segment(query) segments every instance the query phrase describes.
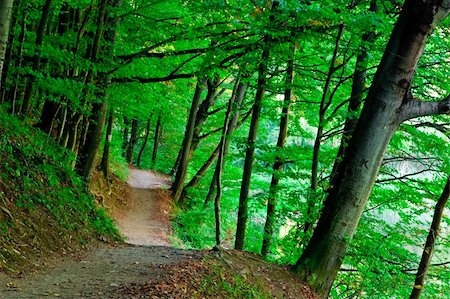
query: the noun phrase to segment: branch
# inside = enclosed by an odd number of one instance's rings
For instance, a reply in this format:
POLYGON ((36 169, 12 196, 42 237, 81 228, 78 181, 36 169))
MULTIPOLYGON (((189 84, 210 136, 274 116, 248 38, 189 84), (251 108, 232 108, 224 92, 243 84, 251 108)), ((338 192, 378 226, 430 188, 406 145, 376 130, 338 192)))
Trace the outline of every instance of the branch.
POLYGON ((440 114, 450 114, 450 94, 447 97, 440 101, 427 102, 415 99, 410 99, 403 107, 400 116, 400 121, 403 122, 403 121, 419 117, 440 114))
POLYGON ((132 82, 147 83, 151 83, 168 81, 178 79, 185 79, 194 77, 194 74, 172 74, 164 77, 142 78, 143 77, 120 78, 114 78, 113 77, 112 82, 117 83, 128 83, 132 82))

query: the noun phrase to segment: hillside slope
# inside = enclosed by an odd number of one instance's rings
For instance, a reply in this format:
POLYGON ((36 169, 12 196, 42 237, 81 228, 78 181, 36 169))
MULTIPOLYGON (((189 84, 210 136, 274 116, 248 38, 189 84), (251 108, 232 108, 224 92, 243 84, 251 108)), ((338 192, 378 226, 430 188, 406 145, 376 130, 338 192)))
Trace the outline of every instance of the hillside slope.
POLYGON ((0 271, 14 272, 32 264, 36 257, 46 256, 56 252, 69 252, 94 240, 114 240, 120 237, 112 222, 103 210, 96 207, 93 196, 87 193, 82 180, 72 169, 74 158, 72 153, 55 144, 52 138, 0 110, 0 271))

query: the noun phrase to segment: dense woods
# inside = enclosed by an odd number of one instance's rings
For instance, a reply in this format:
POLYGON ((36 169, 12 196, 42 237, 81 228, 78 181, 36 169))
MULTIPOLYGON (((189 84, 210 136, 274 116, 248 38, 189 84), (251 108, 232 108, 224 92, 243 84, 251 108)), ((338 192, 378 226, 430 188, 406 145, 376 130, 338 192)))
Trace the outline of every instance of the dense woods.
POLYGON ((0 0, 1 111, 37 127, 74 157, 72 168, 89 184, 96 166, 109 179, 112 166, 122 164, 161 171, 173 175, 172 195, 179 209, 173 223, 175 232, 186 247, 201 248, 219 245, 260 254, 270 261, 292 265, 292 271, 322 298, 420 298, 443 298, 450 290, 450 250, 448 209, 450 162, 449 149, 450 133, 450 18, 450 1, 381 0, 325 1, 224 1, 140 0, 46 1, 0 0))

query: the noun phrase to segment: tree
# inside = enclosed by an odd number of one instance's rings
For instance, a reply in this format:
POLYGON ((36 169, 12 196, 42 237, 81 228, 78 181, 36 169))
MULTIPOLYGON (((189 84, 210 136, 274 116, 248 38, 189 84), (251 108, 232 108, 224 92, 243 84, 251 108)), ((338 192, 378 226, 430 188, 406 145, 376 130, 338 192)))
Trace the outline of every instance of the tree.
MULTIPOLYGON (((3 69, 3 64, 7 46, 10 23, 11 19, 12 9, 14 2, 14 0, 2 0, 0 3, 0 77, 3 69)), ((0 79, 1 81, 1 76, 0 79)))
MULTIPOLYGON (((261 252, 262 256, 267 256, 270 248, 272 236, 274 231, 275 213, 277 202, 279 180, 284 162, 279 152, 277 154, 273 167, 273 172, 268 197, 266 221, 264 227, 264 231, 263 242, 261 252)), ((281 151, 285 146, 288 130, 289 113, 292 100, 292 87, 294 76, 294 58, 296 51, 296 47, 292 46, 292 55, 287 63, 284 98, 280 120, 280 129, 277 142, 277 152, 281 151)))
POLYGON ((206 79, 202 80, 198 80, 193 99, 187 123, 181 151, 179 166, 178 166, 174 182, 171 188, 174 200, 177 201, 180 199, 181 193, 183 189, 189 161, 190 150, 194 133, 195 125, 195 121, 197 114, 200 102, 201 95, 206 83, 206 79))
POLYGON ((366 100, 362 113, 342 163, 340 174, 330 191, 324 204, 324 208, 312 237, 305 250, 297 262, 294 269, 321 297, 327 297, 366 204, 387 147, 392 136, 402 122, 416 117, 450 112, 450 97, 438 102, 425 102, 412 98, 410 89, 419 58, 428 39, 436 25, 446 17, 450 10, 448 1, 440 2, 429 1, 418 4, 414 1, 407 0, 394 28, 366 100))
POLYGON ((439 230, 445 207, 448 201, 450 194, 450 176, 447 181, 443 191, 436 204, 434 212, 433 218, 426 241, 414 283, 413 289, 410 296, 410 299, 415 299, 419 298, 424 288, 424 284, 425 280, 432 258, 436 240, 439 234, 439 230))

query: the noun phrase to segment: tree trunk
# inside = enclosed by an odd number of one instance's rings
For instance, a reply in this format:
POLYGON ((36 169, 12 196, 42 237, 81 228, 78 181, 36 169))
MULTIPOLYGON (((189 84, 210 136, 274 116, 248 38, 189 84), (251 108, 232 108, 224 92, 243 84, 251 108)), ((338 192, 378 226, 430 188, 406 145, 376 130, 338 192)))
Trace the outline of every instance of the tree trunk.
MULTIPOLYGON (((21 26, 21 31, 19 36, 17 53, 15 54, 16 58, 14 65, 15 69, 18 69, 22 64, 22 58, 23 46, 25 41, 26 35, 26 31, 25 29, 27 21, 27 15, 26 11, 23 11, 21 26)), ((12 80, 12 86, 8 93, 9 100, 11 103, 11 110, 12 114, 16 114, 16 102, 18 90, 19 81, 20 77, 19 73, 17 73, 12 80)))
MULTIPOLYGON (((108 106, 106 100, 108 97, 107 89, 109 88, 111 81, 111 75, 106 73, 101 73, 99 78, 100 82, 100 92, 97 98, 102 98, 103 102, 93 104, 92 113, 92 118, 87 129, 86 142, 82 147, 77 162, 77 168, 80 174, 89 182, 95 165, 96 157, 102 137, 108 106)), ((105 38, 106 46, 101 50, 105 53, 104 57, 112 57, 108 54, 113 53, 113 47, 116 37, 116 30, 118 19, 116 16, 108 16, 108 1, 102 0, 99 5, 100 5, 98 20, 98 25, 93 44, 91 59, 95 60, 100 48, 100 39, 103 29, 105 38)), ((122 0, 115 0, 111 2, 112 7, 116 8, 121 6, 122 0)), ((112 62, 104 60, 104 64, 112 62)))
POLYGON ((81 176, 85 178, 86 182, 90 181, 95 165, 96 157, 101 141, 108 107, 108 103, 94 103, 91 113, 92 113, 92 120, 89 124, 87 130, 86 141, 84 145, 82 145, 78 155, 76 167, 77 171, 81 176))
POLYGON ((273 167, 273 172, 269 191, 266 220, 264 230, 263 240, 261 254, 266 257, 270 248, 272 236, 274 231, 275 215, 275 209, 276 209, 278 194, 277 196, 279 180, 284 162, 279 153, 285 147, 288 131, 289 112, 292 99, 292 87, 294 75, 294 58, 296 50, 296 46, 292 46, 292 56, 287 64, 284 98, 280 122, 280 129, 277 144, 277 155, 273 167))
POLYGON ((342 163, 340 174, 325 200, 324 209, 311 239, 295 266, 295 272, 304 280, 323 298, 327 297, 345 255, 369 196, 386 150, 392 136, 402 121, 409 118, 436 113, 448 113, 450 104, 435 103, 429 104, 411 99, 409 89, 420 57, 427 40, 434 28, 449 12, 449 0, 437 3, 433 1, 420 2, 407 0, 402 10, 389 41, 369 92, 361 115, 342 163))
POLYGON ((141 161, 142 155, 148 142, 148 140, 150 132, 150 128, 152 116, 153 113, 151 113, 146 125, 145 134, 144 140, 138 155, 137 162, 137 166, 140 167, 140 163, 141 161))
POLYGON ((197 81, 197 84, 187 122, 185 133, 181 150, 179 166, 178 166, 174 182, 171 189, 173 196, 175 201, 179 201, 183 189, 188 167, 190 150, 195 127, 195 121, 199 106, 200 102, 201 95, 207 80, 197 81))
POLYGON ((219 150, 223 142, 223 153, 222 158, 223 162, 219 164, 216 164, 213 177, 210 184, 208 193, 206 196, 204 205, 206 206, 211 199, 218 185, 218 181, 217 180, 219 175, 222 176, 223 170, 225 163, 225 158, 228 153, 231 141, 231 137, 238 126, 238 122, 241 110, 241 105, 247 91, 247 83, 243 83, 236 79, 236 86, 231 99, 232 103, 231 109, 228 113, 232 113, 233 117, 229 120, 229 116, 226 117, 224 125, 224 128, 227 128, 225 136, 221 138, 221 142, 218 147, 219 150))
POLYGON ((417 273, 412 291, 409 299, 417 299, 419 298, 424 287, 424 283, 433 254, 436 239, 439 234, 441 220, 443 215, 444 210, 449 198, 450 194, 450 177, 449 177, 442 193, 436 204, 432 222, 430 228, 426 241, 417 273))
POLYGON ((100 169, 107 180, 109 183, 109 172, 110 150, 112 139, 113 128, 114 122, 114 111, 111 107, 109 114, 107 127, 106 134, 106 138, 104 144, 103 153, 100 165, 100 169))
POLYGON ((124 126, 124 128, 122 136, 122 147, 123 153, 122 151, 122 156, 126 158, 127 154, 127 151, 130 138, 129 133, 129 127, 131 123, 127 116, 124 116, 124 122, 123 120, 124 126))
POLYGON ((2 78, 1 78, 3 71, 4 60, 8 42, 8 37, 10 26, 11 21, 12 11, 14 0, 0 0, 0 82, 2 82, 2 78))
MULTIPOLYGON (((51 0, 46 0, 42 10, 42 14, 36 34, 35 48, 32 67, 33 72, 39 71, 40 62, 41 48, 45 31, 45 28, 50 10, 51 0)), ((27 114, 30 107, 31 99, 35 84, 36 80, 36 76, 33 74, 29 74, 25 91, 25 93, 22 104, 21 113, 25 115, 27 114)))
POLYGON ((270 39, 267 35, 265 38, 265 47, 262 53, 258 69, 258 81, 251 121, 247 143, 246 158, 245 156, 244 168, 239 201, 237 228, 236 230, 235 249, 239 249, 242 250, 244 246, 246 225, 247 225, 248 213, 248 197, 250 189, 250 183, 254 159, 255 145, 262 103, 266 87, 269 53, 269 45, 270 39))
POLYGON ((161 111, 158 116, 157 122, 155 130, 154 141, 152 154, 151 167, 153 169, 155 167, 157 155, 160 139, 162 127, 161 126, 161 111))
POLYGON ((137 118, 133 118, 131 122, 131 132, 126 153, 126 159, 127 163, 132 164, 133 164, 133 162, 134 150, 137 142, 138 136, 138 126, 139 124, 137 118))
POLYGON ((333 55, 330 64, 322 95, 319 111, 319 121, 315 140, 313 148, 310 191, 307 200, 307 212, 305 216, 304 231, 306 236, 310 234, 310 231, 315 221, 313 214, 317 199, 318 179, 318 169, 320 158, 320 152, 326 116, 326 113, 331 103, 331 99, 328 97, 328 93, 331 83, 332 78, 337 69, 336 69, 335 65, 338 54, 340 41, 344 30, 344 25, 341 24, 335 41, 335 45, 333 55))
POLYGON ((17 21, 17 16, 19 12, 20 0, 4 0, 0 2, 0 103, 2 104, 6 101, 5 97, 6 93, 5 84, 10 66, 12 61, 11 60, 13 51, 13 47, 15 36, 15 29, 17 21), (6 34, 9 35, 5 38, 5 30, 7 30, 6 34), (5 22, 10 17, 10 21, 5 23, 5 22), (8 6, 12 4, 12 7, 8 6), (8 42, 5 44, 5 40, 8 42))
MULTIPOLYGON (((366 72, 368 65, 368 51, 366 43, 373 43, 375 36, 375 31, 371 31, 364 34, 362 38, 363 44, 360 48, 360 52, 357 57, 354 74, 353 73, 352 87, 347 116, 345 120, 343 133, 337 155, 333 167, 330 180, 330 185, 333 186, 334 178, 338 173, 341 162, 357 122, 357 118, 355 115, 360 108, 363 100, 363 94, 365 89, 366 77, 366 72)), ((378 12, 378 7, 376 4, 376 0, 372 0, 370 6, 369 11, 374 12, 378 12)))

